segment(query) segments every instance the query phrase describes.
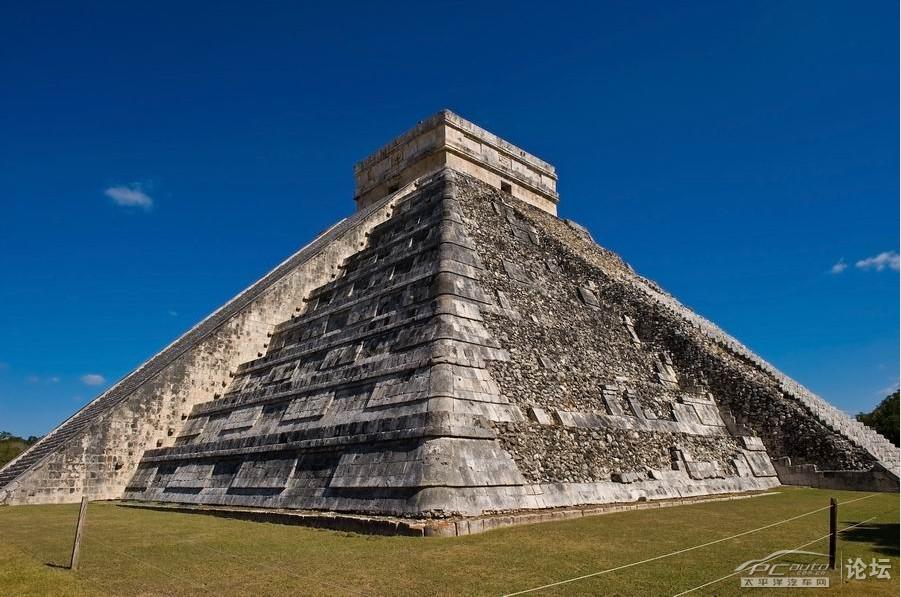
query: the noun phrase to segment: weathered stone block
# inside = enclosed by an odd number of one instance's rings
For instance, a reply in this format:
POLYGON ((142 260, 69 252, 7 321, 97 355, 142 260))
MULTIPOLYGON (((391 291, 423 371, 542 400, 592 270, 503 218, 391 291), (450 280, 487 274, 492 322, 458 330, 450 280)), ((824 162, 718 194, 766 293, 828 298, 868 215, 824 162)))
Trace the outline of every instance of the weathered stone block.
POLYGON ((762 441, 759 437, 751 436, 742 436, 741 439, 743 447, 748 450, 757 451, 762 451, 766 449, 762 441))
POLYGON ((579 287, 578 291, 581 298, 584 303, 592 307, 600 307, 599 302, 596 295, 590 289, 583 287, 579 287))

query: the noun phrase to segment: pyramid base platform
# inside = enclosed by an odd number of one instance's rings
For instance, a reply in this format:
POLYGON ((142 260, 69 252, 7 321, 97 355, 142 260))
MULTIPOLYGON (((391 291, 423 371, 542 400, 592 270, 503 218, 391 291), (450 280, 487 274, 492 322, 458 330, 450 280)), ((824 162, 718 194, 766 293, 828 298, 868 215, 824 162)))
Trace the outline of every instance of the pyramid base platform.
MULTIPOLYGON (((366 534, 418 536, 463 536, 510 526, 576 518, 630 510, 659 508, 703 502, 735 500, 774 494, 770 490, 780 485, 776 477, 762 478, 735 478, 698 481, 688 484, 663 486, 649 482, 637 482, 626 487, 620 483, 562 484, 539 485, 514 488, 491 488, 492 492, 506 490, 511 505, 517 503, 544 504, 538 507, 513 509, 477 516, 451 516, 444 518, 420 518, 363 514, 318 510, 253 507, 248 506, 125 500, 120 503, 125 507, 203 514, 228 518, 306 526, 366 534), (576 505, 572 503, 589 495, 604 496, 607 502, 576 505)), ((473 500, 472 488, 435 488, 423 491, 423 500, 436 491, 446 500, 449 492, 458 494, 458 500, 473 500)))

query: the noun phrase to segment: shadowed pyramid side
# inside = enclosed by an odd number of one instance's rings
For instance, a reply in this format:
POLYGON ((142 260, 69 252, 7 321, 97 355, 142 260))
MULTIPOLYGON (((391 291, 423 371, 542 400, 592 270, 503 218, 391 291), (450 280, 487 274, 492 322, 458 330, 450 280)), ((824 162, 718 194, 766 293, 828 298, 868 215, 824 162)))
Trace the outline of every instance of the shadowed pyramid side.
POLYGON ((440 177, 397 204, 389 219, 372 230, 367 245, 344 262, 340 277, 310 292, 303 312, 276 328, 265 356, 241 365, 223 397, 195 407, 174 447, 148 451, 126 492, 127 498, 185 502, 328 509, 419 515, 451 514, 455 506, 422 493, 425 488, 471 488, 521 485, 525 483, 510 455, 499 446, 491 421, 519 421, 523 415, 502 397, 485 364, 508 357, 484 327, 479 307, 491 303, 478 283, 481 262, 465 232, 445 177, 440 177))

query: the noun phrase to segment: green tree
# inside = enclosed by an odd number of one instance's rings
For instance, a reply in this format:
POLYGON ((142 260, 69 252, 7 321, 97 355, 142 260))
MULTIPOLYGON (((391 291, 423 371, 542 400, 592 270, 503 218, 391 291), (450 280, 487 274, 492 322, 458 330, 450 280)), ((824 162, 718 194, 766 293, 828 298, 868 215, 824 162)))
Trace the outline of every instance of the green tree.
POLYGON ((38 437, 32 436, 27 439, 22 438, 5 431, 0 431, 0 467, 12 460, 31 445, 37 441, 38 437))
POLYGON ((870 413, 861 413, 856 416, 857 420, 865 424, 884 436, 895 445, 899 446, 899 396, 901 392, 897 391, 888 396, 870 413))

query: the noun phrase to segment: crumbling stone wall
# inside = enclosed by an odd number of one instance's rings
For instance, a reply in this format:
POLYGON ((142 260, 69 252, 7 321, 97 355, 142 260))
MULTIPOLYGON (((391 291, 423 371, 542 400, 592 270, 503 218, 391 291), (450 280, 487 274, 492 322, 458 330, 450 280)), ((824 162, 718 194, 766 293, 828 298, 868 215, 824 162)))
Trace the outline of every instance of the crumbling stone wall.
MULTIPOLYGON (((679 423, 676 412, 685 396, 699 397, 710 388, 690 377, 664 384, 658 372, 669 346, 654 337, 636 337, 632 323, 651 303, 572 250, 556 233, 561 221, 533 211, 503 193, 469 178, 460 177, 457 193, 467 218, 467 225, 484 264, 483 288, 497 297, 501 308, 483 313, 488 328, 510 354, 510 360, 489 363, 489 368, 503 394, 526 411, 535 408, 552 413, 559 410, 610 415, 622 414, 642 419, 642 428, 572 428, 558 423, 499 423, 498 439, 513 456, 525 477, 533 482, 605 482, 617 473, 672 468, 672 450, 677 447, 692 460, 715 463, 726 476, 740 474, 731 460, 741 452, 738 440, 721 427, 687 432, 666 431, 666 425, 679 423)), ((598 255, 625 270, 623 265, 601 250, 598 255)))
MULTIPOLYGON (((779 381, 748 360, 734 355, 655 300, 641 286, 663 293, 654 283, 640 278, 616 255, 596 245, 584 230, 515 201, 494 189, 468 179, 461 183, 467 217, 489 274, 483 281, 485 288, 501 293, 512 309, 485 316, 491 330, 505 346, 516 347, 509 362, 492 364, 492 372, 506 395, 514 397, 521 405, 596 411, 604 408, 601 389, 608 384, 628 385, 644 410, 654 412, 660 420, 673 420, 680 394, 712 394, 727 419, 732 415, 739 429, 760 436, 771 456, 792 456, 793 462, 814 463, 822 468, 864 470, 875 464, 874 456, 825 424, 804 405, 781 390, 779 381), (677 374, 678 385, 663 384, 655 373, 660 355, 668 355, 677 374), (590 290, 602 308, 591 308, 573 285, 590 290), (518 281, 509 275, 511 264, 520 268, 518 281), (530 231, 523 235, 511 231, 516 227, 530 231), (511 324, 510 311, 522 320, 511 324)), ((663 447, 671 441, 729 468, 730 456, 735 447, 733 439, 637 433, 574 431, 519 424, 502 440, 528 478, 538 480, 597 480, 609 475, 612 470, 666 465, 663 447)))
POLYGON ((780 390, 776 382, 740 359, 716 347, 703 347, 686 336, 670 332, 666 338, 674 356, 684 370, 702 374, 706 384, 722 397, 721 404, 729 409, 737 423, 751 429, 762 438, 769 451, 775 456, 791 458, 792 462, 802 464, 811 463, 828 470, 868 470, 875 462, 873 456, 844 437, 830 430, 801 404, 780 390))
POLYGON ((502 423, 498 425, 498 435, 501 445, 515 457, 521 472, 528 481, 535 483, 582 483, 610 480, 613 475, 624 471, 669 470, 672 464, 671 447, 680 446, 687 450, 693 459, 705 462, 721 462, 723 472, 731 476, 737 476, 739 471, 725 458, 737 452, 735 444, 721 437, 692 437, 676 433, 626 431, 611 429, 576 429, 559 426, 541 426, 534 423, 502 423))

